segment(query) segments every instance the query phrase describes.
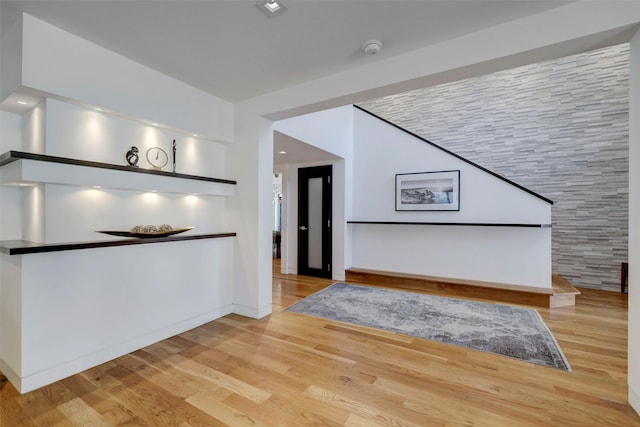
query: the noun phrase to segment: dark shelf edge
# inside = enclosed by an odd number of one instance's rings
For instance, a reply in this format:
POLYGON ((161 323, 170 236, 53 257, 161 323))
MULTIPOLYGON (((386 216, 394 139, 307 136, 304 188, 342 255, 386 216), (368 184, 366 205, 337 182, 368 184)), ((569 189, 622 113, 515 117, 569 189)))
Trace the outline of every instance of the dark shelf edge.
POLYGON ((0 252, 9 255, 19 255, 54 252, 109 247, 138 245, 169 242, 197 240, 230 237, 234 237, 238 234, 234 232, 221 233, 203 234, 179 236, 172 236, 156 238, 131 238, 119 240, 102 241, 67 243, 43 244, 20 240, 0 241, 0 252))
POLYGON ((347 221, 347 224, 357 224, 392 225, 425 225, 448 226, 469 226, 492 227, 513 227, 536 228, 552 228, 552 224, 534 224, 512 223, 469 223, 447 222, 402 222, 380 221, 347 221))
POLYGON ((73 165, 123 171, 129 172, 140 173, 169 177, 227 184, 234 185, 238 183, 234 180, 230 180, 218 178, 213 178, 194 175, 153 170, 99 162, 81 160, 69 158, 18 151, 8 151, 0 156, 0 167, 21 159, 73 165))

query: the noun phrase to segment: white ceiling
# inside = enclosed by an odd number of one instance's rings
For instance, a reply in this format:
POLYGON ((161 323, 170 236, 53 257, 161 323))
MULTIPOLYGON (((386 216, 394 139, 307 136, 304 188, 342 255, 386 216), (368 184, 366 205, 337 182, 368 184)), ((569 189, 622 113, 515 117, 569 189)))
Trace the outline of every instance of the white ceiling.
POLYGON ((236 102, 412 50, 569 3, 562 1, 411 0, 284 0, 288 10, 274 17, 268 17, 257 8, 254 0, 2 0, 3 6, 14 7, 52 24, 226 100, 236 102), (367 57, 360 47, 368 39, 380 39, 384 44, 380 54, 367 57))
POLYGON ((282 171, 281 166, 287 164, 309 164, 334 160, 339 159, 339 157, 333 154, 310 145, 280 132, 275 131, 274 139, 273 162, 275 171, 282 171))

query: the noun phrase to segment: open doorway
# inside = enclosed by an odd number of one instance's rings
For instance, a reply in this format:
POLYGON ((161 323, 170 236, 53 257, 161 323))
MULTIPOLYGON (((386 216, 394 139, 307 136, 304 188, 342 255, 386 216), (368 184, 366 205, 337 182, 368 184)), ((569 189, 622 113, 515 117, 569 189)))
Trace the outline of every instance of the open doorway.
POLYGON ((273 259, 281 259, 282 225, 282 214, 283 192, 283 186, 282 173, 276 172, 274 174, 272 199, 273 215, 272 227, 273 231, 272 242, 273 259))

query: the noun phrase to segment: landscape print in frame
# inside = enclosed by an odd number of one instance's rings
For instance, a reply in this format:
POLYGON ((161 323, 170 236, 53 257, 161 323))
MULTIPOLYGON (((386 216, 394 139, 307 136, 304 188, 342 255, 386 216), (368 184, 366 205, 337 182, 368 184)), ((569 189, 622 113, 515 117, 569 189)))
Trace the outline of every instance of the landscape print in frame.
POLYGON ((396 174, 396 211, 459 211, 460 185, 460 170, 454 170, 452 171, 441 171, 414 173, 396 174))

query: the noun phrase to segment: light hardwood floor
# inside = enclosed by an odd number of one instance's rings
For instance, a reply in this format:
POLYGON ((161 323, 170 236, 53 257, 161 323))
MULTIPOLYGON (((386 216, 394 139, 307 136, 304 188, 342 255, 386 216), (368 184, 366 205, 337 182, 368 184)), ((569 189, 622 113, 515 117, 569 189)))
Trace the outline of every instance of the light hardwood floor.
POLYGON ((573 308, 537 309, 555 335, 574 370, 570 373, 488 354, 386 332, 281 311, 286 306, 332 283, 328 280, 294 276, 273 275, 273 314, 261 321, 230 315, 22 396, 5 380, 0 389, 0 426, 90 426, 133 425, 194 427, 211 425, 260 426, 350 425, 354 426, 640 426, 640 418, 627 403, 627 298, 622 294, 584 289, 573 308))

